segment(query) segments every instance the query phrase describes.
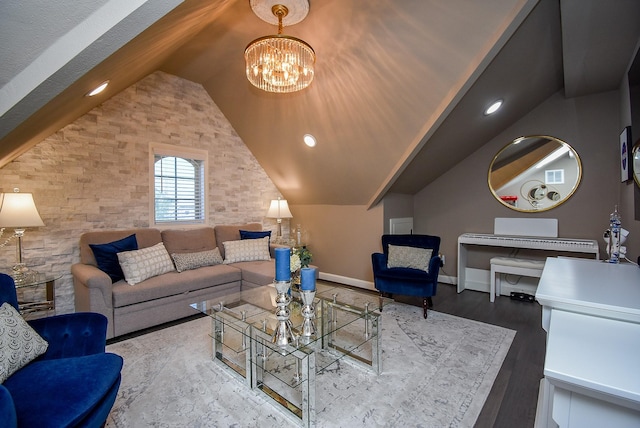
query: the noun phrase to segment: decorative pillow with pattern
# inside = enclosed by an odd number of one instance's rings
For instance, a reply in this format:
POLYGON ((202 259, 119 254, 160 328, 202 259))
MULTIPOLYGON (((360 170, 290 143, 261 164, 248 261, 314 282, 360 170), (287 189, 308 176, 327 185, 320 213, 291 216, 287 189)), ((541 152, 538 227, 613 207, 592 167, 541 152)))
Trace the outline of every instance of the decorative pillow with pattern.
POLYGON ((428 273, 429 265, 432 255, 433 249, 429 249, 414 247, 404 246, 388 245, 388 254, 387 267, 390 268, 397 267, 418 269, 423 270, 428 273))
POLYGON ((21 316, 10 303, 4 303, 0 308, 0 383, 2 383, 15 372, 46 352, 48 344, 21 316))
POLYGON ((205 266, 210 266, 223 263, 218 246, 213 250, 209 250, 197 252, 185 253, 176 253, 170 254, 173 260, 177 271, 181 272, 194 269, 205 266))
POLYGON ((247 261, 270 260, 269 243, 269 236, 257 239, 249 239, 229 241, 224 242, 225 255, 224 264, 247 261))
POLYGON ((163 243, 159 243, 153 246, 134 251, 121 252, 117 254, 126 282, 132 286, 154 276, 160 275, 175 270, 172 260, 167 251, 163 243))

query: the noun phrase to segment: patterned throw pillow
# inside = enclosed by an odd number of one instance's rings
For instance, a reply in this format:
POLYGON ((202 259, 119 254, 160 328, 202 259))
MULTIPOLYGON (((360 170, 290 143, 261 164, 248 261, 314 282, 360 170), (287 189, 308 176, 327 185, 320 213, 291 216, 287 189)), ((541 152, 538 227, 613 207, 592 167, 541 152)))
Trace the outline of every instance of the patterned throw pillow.
POLYGON ((173 253, 171 256, 178 272, 194 269, 205 266, 210 266, 223 263, 223 260, 217 247, 213 250, 209 250, 197 252, 185 253, 173 253))
POLYGON ((269 245, 269 237, 268 236, 258 239, 249 239, 229 241, 224 241, 225 255, 224 264, 247 261, 270 260, 269 245))
POLYGON ((432 255, 433 249, 427 249, 415 247, 389 245, 387 266, 388 268, 397 267, 410 268, 423 270, 428 273, 429 263, 432 255))
POLYGON ((29 326, 11 304, 5 302, 0 308, 0 383, 2 383, 15 372, 29 363, 40 355, 46 352, 48 344, 38 333, 29 326))
POLYGON ((129 285, 134 285, 151 277, 163 274, 175 270, 173 263, 163 243, 159 243, 153 246, 134 251, 119 252, 117 255, 124 274, 125 280, 129 285))

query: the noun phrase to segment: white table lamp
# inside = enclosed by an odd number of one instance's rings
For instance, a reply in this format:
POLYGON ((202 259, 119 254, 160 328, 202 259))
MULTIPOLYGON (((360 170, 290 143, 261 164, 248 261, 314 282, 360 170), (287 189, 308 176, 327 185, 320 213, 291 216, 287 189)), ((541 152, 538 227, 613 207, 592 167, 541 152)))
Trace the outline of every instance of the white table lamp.
POLYGON ((272 200, 270 206, 266 215, 267 218, 276 218, 278 226, 277 233, 277 240, 281 240, 282 234, 281 224, 283 218, 291 218, 293 217, 289 209, 287 201, 280 198, 276 200, 272 200))
POLYGON ((14 275, 23 275, 29 270, 23 262, 22 251, 22 239, 26 228, 33 227, 42 227, 44 224, 40 216, 36 207, 31 193, 19 193, 19 189, 15 188, 13 193, 3 193, 0 197, 0 226, 4 231, 4 228, 14 228, 14 233, 13 237, 17 237, 17 253, 18 263, 13 267, 14 275))

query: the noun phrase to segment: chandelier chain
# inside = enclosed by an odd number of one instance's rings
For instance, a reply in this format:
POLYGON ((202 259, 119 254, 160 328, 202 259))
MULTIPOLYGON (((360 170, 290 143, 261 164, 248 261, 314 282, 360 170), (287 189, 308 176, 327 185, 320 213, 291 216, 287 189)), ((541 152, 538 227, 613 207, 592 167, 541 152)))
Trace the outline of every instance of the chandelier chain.
POLYGON ((286 6, 278 4, 277 4, 272 7, 272 12, 278 19, 278 35, 282 34, 283 30, 283 18, 287 16, 288 14, 288 10, 286 6))

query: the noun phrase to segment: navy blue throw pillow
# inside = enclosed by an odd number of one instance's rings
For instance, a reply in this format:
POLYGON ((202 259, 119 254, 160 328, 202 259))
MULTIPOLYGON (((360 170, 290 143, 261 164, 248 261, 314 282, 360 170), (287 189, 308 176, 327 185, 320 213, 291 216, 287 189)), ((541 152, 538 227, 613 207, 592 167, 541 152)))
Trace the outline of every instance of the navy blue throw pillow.
POLYGON ((104 244, 89 244, 89 245, 93 252, 99 269, 108 274, 113 283, 125 278, 118 259, 117 253, 126 251, 139 250, 135 233, 120 240, 104 244))
POLYGON ((241 239, 259 239, 263 238, 267 236, 269 237, 269 243, 270 245, 270 241, 271 231, 255 231, 239 230, 241 239))

